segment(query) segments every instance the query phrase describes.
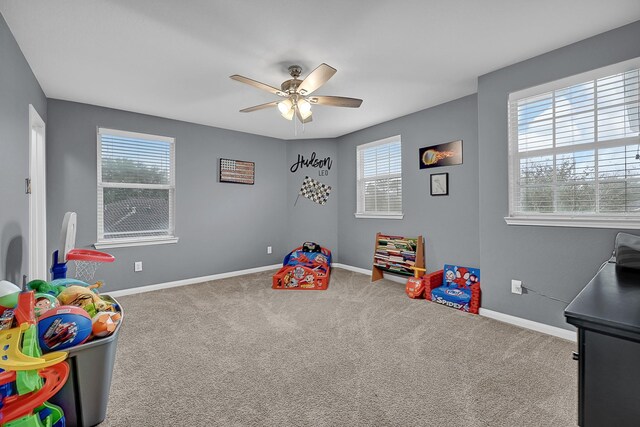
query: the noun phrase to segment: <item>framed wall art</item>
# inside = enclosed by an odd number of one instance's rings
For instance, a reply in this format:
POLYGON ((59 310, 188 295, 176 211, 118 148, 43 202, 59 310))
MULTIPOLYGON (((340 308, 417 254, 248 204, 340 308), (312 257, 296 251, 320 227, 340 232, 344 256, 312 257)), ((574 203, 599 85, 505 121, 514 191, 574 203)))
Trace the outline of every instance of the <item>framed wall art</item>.
POLYGON ((436 167, 458 165, 463 163, 463 140, 459 140, 442 144, 425 147, 419 149, 419 161, 420 169, 424 169, 436 167))
POLYGON ((255 162, 226 159, 221 158, 219 161, 219 181, 222 183, 233 183, 253 185, 255 177, 255 162))
POLYGON ((431 196, 445 196, 449 194, 448 183, 448 173, 440 173, 436 174, 430 174, 430 192, 431 196))

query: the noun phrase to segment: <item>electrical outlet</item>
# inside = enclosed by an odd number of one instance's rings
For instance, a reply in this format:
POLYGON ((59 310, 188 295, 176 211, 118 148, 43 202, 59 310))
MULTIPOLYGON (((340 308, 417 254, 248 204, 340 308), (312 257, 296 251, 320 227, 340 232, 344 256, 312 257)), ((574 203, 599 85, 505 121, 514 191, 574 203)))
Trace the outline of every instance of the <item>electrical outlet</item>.
POLYGON ((142 266, 142 261, 138 261, 134 263, 134 270, 135 272, 139 272, 142 271, 143 267, 142 266))
POLYGON ((522 282, 519 280, 512 280, 511 283, 511 292, 515 294, 522 294, 522 282))
POLYGON ((272 246, 267 246, 267 254, 272 254, 272 246))

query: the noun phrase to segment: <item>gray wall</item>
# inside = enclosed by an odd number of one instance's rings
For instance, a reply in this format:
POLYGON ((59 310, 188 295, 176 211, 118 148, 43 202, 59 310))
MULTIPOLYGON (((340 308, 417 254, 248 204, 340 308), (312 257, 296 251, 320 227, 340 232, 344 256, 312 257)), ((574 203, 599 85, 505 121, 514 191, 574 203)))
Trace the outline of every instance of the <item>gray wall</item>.
POLYGON ((503 218, 508 214, 508 166, 507 99, 509 93, 515 91, 639 56, 640 52, 640 21, 479 77, 478 83, 480 187, 480 246, 483 294, 483 307, 544 323, 567 328, 563 315, 565 304, 532 294, 519 296, 510 293, 510 279, 521 279, 525 286, 569 302, 585 285, 611 253, 616 230, 521 226, 507 226, 503 218))
POLYGON ((28 273, 29 201, 25 191, 24 179, 29 176, 29 104, 33 105, 43 119, 47 119, 46 98, 21 51, 2 16, 0 14, 0 198, 1 202, 0 215, 0 279, 5 279, 20 284, 22 275, 28 273))
POLYGON ((368 128, 337 139, 339 164, 338 173, 338 245, 340 249, 339 263, 370 269, 372 265, 375 233, 379 231, 386 233, 411 236, 423 235, 425 242, 426 263, 428 271, 440 269, 446 262, 473 267, 479 267, 478 198, 478 171, 477 102, 475 94, 368 128), (404 220, 356 219, 356 146, 400 134, 402 139, 403 197, 404 220), (463 139, 463 165, 419 170, 419 148, 451 141, 463 139), (431 173, 449 172, 449 197, 430 196, 429 182, 431 173))
POLYGON ((314 241, 332 251, 333 261, 338 257, 338 200, 339 188, 337 188, 338 174, 337 147, 335 139, 316 139, 312 140, 287 141, 287 166, 286 170, 287 178, 287 208, 288 212, 286 237, 288 242, 288 252, 306 241, 314 241), (331 186, 332 190, 325 205, 319 205, 301 196, 294 207, 295 202, 305 176, 313 178, 320 182, 331 186), (294 174, 289 169, 298 159, 298 154, 303 155, 305 159, 309 159, 314 151, 317 159, 324 159, 330 157, 332 164, 331 169, 324 169, 328 175, 319 176, 321 168, 307 167, 299 168, 294 174))
POLYGON ((4 21, 0 20, 0 167, 3 208, 0 212, 0 276, 15 280, 26 270, 28 201, 23 192, 23 180, 28 170, 28 103, 32 103, 47 121, 48 249, 53 251, 63 214, 72 209, 79 215, 77 247, 89 247, 96 241, 96 126, 173 136, 177 138, 177 244, 109 249, 117 258, 116 264, 103 267, 98 275, 107 282, 106 290, 128 288, 278 263, 287 252, 305 240, 315 240, 333 250, 337 262, 370 269, 373 250, 375 232, 425 236, 427 268, 432 271, 447 263, 482 267, 483 307, 564 328, 564 304, 532 294, 517 296, 510 293, 510 278, 521 279, 528 287, 567 301, 577 294, 611 252, 616 230, 507 226, 503 218, 507 213, 507 93, 635 57, 640 55, 640 21, 633 24, 479 77, 478 93, 335 139, 284 141, 144 115, 58 100, 47 101, 4 21), (404 220, 355 219, 356 198, 355 175, 355 146, 398 134, 403 138, 404 220), (464 165, 420 171, 418 167, 418 148, 458 139, 464 140, 464 165), (256 161, 256 186, 217 183, 217 159, 223 157, 256 161), (328 203, 322 207, 302 198, 292 207, 304 175, 312 176, 334 187, 328 203), (318 176, 316 168, 290 173, 289 168, 299 153, 308 156, 314 151, 321 159, 329 155, 334 162, 328 176, 318 176), (450 195, 446 198, 429 196, 429 173, 450 172, 450 195), (133 261, 144 262, 144 272, 133 273, 133 261), (266 245, 273 245, 273 255, 266 255, 266 245))
POLYGON ((177 244, 171 244, 108 249, 116 258, 115 264, 102 266, 97 276, 106 282, 105 290, 129 288, 280 263, 283 254, 290 246, 285 228, 287 195, 283 190, 287 185, 286 141, 139 114, 77 103, 50 99, 48 103, 49 118, 47 163, 48 167, 48 225, 49 251, 54 251, 64 213, 72 210, 78 213, 78 229, 76 247, 90 247, 97 239, 96 164, 97 160, 96 127, 102 127, 176 137, 176 233, 180 240, 177 244), (226 184, 217 182, 217 162, 220 157, 256 162, 255 185, 226 184), (143 272, 133 273, 133 261, 143 261, 143 272), (266 245, 273 245, 274 253, 267 256, 266 245))

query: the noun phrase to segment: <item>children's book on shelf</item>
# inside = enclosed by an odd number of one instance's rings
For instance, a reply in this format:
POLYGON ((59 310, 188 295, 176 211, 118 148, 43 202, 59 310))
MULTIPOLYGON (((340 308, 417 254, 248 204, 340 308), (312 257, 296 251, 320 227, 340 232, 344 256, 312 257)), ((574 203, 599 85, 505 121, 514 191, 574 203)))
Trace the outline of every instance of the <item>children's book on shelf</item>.
POLYGON ((409 237, 389 235, 378 233, 376 235, 372 275, 372 281, 376 281, 383 277, 383 272, 388 272, 405 276, 413 276, 412 266, 424 268, 424 247, 422 236, 414 237, 409 237))

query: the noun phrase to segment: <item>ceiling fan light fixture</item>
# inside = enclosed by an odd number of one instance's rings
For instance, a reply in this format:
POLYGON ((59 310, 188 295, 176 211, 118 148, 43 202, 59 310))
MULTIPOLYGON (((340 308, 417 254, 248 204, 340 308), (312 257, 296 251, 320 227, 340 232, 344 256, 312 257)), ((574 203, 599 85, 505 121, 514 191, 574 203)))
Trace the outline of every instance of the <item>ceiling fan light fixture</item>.
POLYGON ((286 117, 285 115, 289 113, 292 109, 293 104, 291 100, 290 99, 286 99, 286 100, 279 102, 278 102, 277 106, 282 115, 286 117))
POLYGON ((300 99, 297 103, 298 109, 299 107, 300 112, 303 116, 304 118, 304 115, 310 113, 311 109, 311 105, 308 101, 304 99, 300 99))
POLYGON ((300 116, 301 116, 303 120, 307 120, 312 114, 311 110, 310 110, 303 112, 304 111, 300 111, 300 116))
POLYGON ((283 117, 288 120, 292 120, 294 116, 295 113, 294 108, 290 108, 288 111, 281 114, 282 116, 283 117))

